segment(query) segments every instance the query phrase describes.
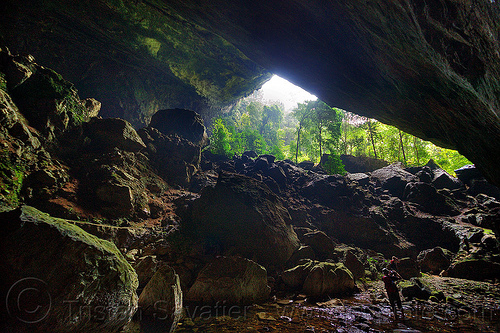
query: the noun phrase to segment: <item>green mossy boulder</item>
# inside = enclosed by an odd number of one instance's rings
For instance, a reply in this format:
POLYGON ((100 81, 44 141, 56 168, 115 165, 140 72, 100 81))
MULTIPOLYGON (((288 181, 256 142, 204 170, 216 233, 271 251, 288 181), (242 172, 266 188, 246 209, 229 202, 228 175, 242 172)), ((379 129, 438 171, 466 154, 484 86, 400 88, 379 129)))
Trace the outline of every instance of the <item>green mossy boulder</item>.
POLYGON ((0 247, 2 255, 0 266, 2 271, 1 284, 2 291, 7 294, 7 314, 2 321, 7 323, 4 331, 31 332, 115 332, 128 323, 137 308, 138 300, 136 293, 138 285, 137 275, 113 243, 97 238, 65 220, 52 217, 29 206, 23 206, 19 209, 1 214, 0 219, 4 229, 0 247))
POLYGON ((318 297, 323 297, 333 295, 345 294, 354 291, 355 287, 354 278, 351 272, 341 263, 320 262, 312 268, 306 279, 305 279, 302 292, 309 296, 318 297))
POLYGON ((192 302, 207 304, 253 304, 264 300, 268 298, 270 292, 270 288, 267 284, 267 272, 265 268, 250 260, 239 257, 221 257, 217 258, 212 262, 205 266, 199 274, 196 280, 187 293, 186 300, 192 302))

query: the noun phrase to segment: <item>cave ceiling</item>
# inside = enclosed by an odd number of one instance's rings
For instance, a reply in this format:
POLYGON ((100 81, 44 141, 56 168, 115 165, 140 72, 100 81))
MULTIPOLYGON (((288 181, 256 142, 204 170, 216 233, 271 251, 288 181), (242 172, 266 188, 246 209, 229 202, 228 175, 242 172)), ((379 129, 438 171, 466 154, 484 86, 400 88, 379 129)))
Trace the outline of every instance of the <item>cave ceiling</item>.
POLYGON ((487 0, 405 0, 383 1, 349 0, 328 1, 312 0, 214 0, 84 1, 54 0, 18 2, 7 0, 1 6, 4 17, 0 24, 0 38, 14 52, 30 52, 42 64, 53 68, 75 83, 84 97, 95 97, 103 102, 103 115, 123 117, 137 126, 144 124, 158 108, 171 107, 191 108, 206 115, 228 105, 258 87, 275 73, 311 92, 332 106, 374 118, 444 147, 456 149, 476 164, 490 181, 500 185, 500 123, 499 119, 500 101, 500 11, 498 3, 487 0))

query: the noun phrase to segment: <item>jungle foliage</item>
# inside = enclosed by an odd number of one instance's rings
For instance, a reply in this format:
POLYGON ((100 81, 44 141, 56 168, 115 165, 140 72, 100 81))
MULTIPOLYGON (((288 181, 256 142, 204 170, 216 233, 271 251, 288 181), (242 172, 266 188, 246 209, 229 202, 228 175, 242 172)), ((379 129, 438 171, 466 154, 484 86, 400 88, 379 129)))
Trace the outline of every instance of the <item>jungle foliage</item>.
POLYGON ((321 162, 324 169, 331 174, 345 172, 340 157, 341 153, 357 156, 366 156, 385 160, 389 162, 401 162, 407 166, 422 166, 432 159, 451 174, 456 169, 471 162, 455 151, 438 147, 391 126, 329 106, 319 100, 300 103, 289 113, 285 115, 283 104, 265 104, 256 93, 249 98, 243 99, 221 117, 214 120, 211 129, 211 142, 210 149, 212 153, 229 157, 239 155, 248 150, 252 150, 259 154, 273 154, 278 160, 288 159, 298 162, 306 160, 321 162))

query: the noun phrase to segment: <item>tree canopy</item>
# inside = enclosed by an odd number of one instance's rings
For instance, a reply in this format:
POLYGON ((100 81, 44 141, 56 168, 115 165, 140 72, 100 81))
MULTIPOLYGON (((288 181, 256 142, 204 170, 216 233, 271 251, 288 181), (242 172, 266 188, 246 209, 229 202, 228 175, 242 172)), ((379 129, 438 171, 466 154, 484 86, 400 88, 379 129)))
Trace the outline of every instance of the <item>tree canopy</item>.
POLYGON ((401 131, 394 127, 332 107, 319 100, 300 103, 289 114, 285 114, 283 105, 278 103, 266 104, 255 94, 249 98, 243 99, 222 116, 214 120, 211 129, 211 142, 210 149, 212 153, 230 157, 248 150, 252 150, 259 154, 272 154, 278 159, 290 159, 298 162, 309 160, 317 163, 321 161, 323 168, 330 173, 345 173, 340 157, 341 154, 372 157, 392 162, 399 161, 408 166, 424 165, 431 158, 444 169, 451 173, 456 169, 470 162, 456 151, 441 148, 401 131))

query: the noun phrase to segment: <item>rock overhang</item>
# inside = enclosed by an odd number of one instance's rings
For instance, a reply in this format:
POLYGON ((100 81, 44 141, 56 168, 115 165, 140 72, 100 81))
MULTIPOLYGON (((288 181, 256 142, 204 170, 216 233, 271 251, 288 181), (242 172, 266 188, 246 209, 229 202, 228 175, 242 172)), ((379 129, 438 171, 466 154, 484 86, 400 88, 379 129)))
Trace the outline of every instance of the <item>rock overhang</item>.
MULTIPOLYGON (((110 110, 111 116, 122 116, 136 123, 146 122, 157 106, 193 108, 206 113, 208 103, 222 105, 259 87, 269 76, 269 72, 277 73, 313 93, 331 105, 378 119, 442 146, 456 149, 475 163, 491 182, 500 184, 500 176, 496 167, 500 161, 500 125, 498 117, 500 98, 499 5, 488 1, 438 1, 404 0, 396 2, 339 1, 327 3, 319 1, 237 1, 216 0, 209 2, 172 0, 168 2, 154 0, 142 2, 124 1, 74 4, 69 2, 47 3, 38 18, 24 30, 18 28, 27 23, 19 15, 4 21, 17 29, 15 33, 7 27, 1 28, 5 41, 13 43, 25 37, 27 52, 33 44, 35 56, 43 55, 51 66, 56 55, 68 62, 58 70, 88 93, 96 92, 96 85, 108 89, 106 93, 118 95, 123 109, 110 110), (78 57, 69 55, 76 45, 82 46, 81 51, 98 63, 83 62, 79 71, 89 71, 82 81, 76 73, 67 76, 70 66, 78 66, 78 57), (117 75, 113 84, 98 75, 93 68, 106 70, 109 63, 120 64, 127 70, 122 81, 117 75), (42 33, 30 37, 27 33, 35 27, 42 27, 42 33), (55 35, 71 45, 67 47, 52 40, 55 35), (41 42, 34 43, 36 36, 50 47, 43 51, 41 42), (168 84, 158 81, 161 76, 170 78, 168 84), (72 33, 64 33, 66 27, 72 33)), ((32 16, 36 11, 7 4, 20 13, 25 10, 32 16)))

